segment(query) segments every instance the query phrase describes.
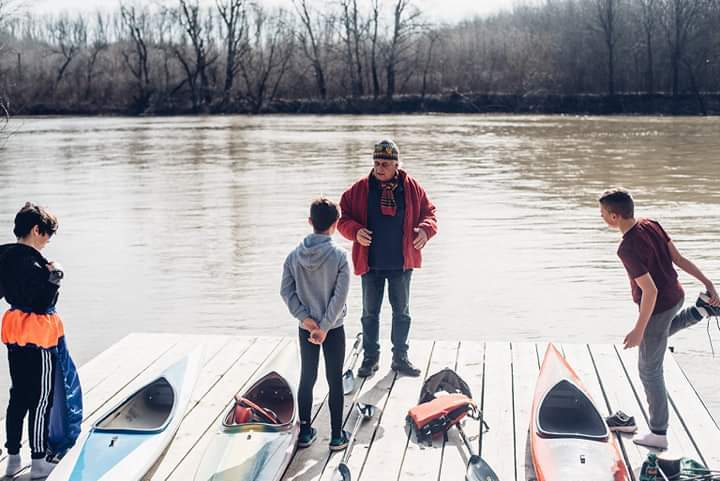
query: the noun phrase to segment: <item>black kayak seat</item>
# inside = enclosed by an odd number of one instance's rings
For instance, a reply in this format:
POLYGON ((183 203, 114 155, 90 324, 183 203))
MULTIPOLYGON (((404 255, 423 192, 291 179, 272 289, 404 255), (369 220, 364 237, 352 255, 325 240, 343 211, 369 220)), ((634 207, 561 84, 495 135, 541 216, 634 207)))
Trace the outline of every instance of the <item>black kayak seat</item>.
POLYGON ((591 401, 583 391, 569 380, 563 379, 553 386, 542 398, 536 421, 537 432, 540 436, 548 438, 579 438, 603 441, 608 438, 609 432, 606 423, 591 401))

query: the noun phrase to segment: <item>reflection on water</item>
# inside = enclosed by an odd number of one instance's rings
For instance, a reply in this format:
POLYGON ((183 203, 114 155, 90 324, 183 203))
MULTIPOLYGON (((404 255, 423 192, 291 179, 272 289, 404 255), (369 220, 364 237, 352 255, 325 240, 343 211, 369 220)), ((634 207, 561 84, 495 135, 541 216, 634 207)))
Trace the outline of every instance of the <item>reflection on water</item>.
MULTIPOLYGON (((424 268, 414 276, 412 293, 413 337, 529 340, 548 339, 572 342, 619 342, 630 328, 636 315, 625 274, 614 252, 620 235, 604 228, 594 199, 609 185, 624 185, 636 194, 639 215, 658 218, 685 253, 720 283, 720 257, 714 252, 720 239, 720 119, 619 117, 601 118, 509 116, 302 117, 85 118, 23 119, 19 131, 1 154, 0 221, 5 226, 0 241, 12 241, 12 217, 26 199, 47 205, 59 215, 62 229, 45 253, 64 264, 67 275, 59 307, 75 354, 82 363, 127 332, 153 330, 178 332, 292 334, 295 327, 278 295, 283 258, 308 230, 306 219, 310 200, 321 193, 337 199, 347 185, 370 170, 372 142, 387 135, 398 142, 404 167, 420 180, 438 207, 440 234, 426 247, 424 268)), ((708 352, 705 335, 700 328, 678 336, 677 344, 699 352, 708 352)), ((348 332, 359 330, 360 286, 353 278, 348 332)), ((690 298, 701 287, 682 274, 690 298)))

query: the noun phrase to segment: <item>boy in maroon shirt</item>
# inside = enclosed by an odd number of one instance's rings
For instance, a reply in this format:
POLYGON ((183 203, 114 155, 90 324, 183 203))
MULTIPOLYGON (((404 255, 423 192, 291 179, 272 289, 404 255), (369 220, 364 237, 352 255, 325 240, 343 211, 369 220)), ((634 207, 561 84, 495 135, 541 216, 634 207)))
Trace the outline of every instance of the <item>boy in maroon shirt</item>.
POLYGON ((658 222, 647 219, 634 219, 634 200, 626 190, 612 189, 604 192, 598 199, 602 218, 610 228, 618 230, 624 235, 617 252, 629 276, 634 301, 639 305, 639 314, 636 324, 623 340, 625 349, 639 346, 639 372, 648 403, 650 432, 636 436, 633 440, 636 444, 662 449, 667 449, 668 404, 663 373, 663 362, 669 336, 700 321, 704 317, 720 315, 720 300, 713 284, 692 262, 682 256, 658 222), (706 292, 701 294, 693 306, 681 310, 684 302, 684 293, 673 264, 697 279, 705 286, 706 292))

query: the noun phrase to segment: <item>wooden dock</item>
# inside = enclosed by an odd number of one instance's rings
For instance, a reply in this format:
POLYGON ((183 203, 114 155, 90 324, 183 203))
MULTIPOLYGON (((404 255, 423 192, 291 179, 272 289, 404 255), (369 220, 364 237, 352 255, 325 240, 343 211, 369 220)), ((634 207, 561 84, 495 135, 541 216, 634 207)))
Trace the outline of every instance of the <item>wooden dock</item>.
MULTIPOLYGON (((424 377, 445 367, 453 368, 468 382, 491 430, 481 434, 478 421, 467 421, 465 430, 474 445, 503 481, 533 480, 534 474, 529 454, 528 431, 533 390, 546 343, 452 341, 412 341, 411 346, 412 361, 424 369, 421 378, 398 377, 390 369, 390 352, 381 356, 380 370, 369 380, 359 380, 356 392, 346 397, 346 430, 354 426, 356 415, 351 405, 357 401, 374 403, 382 412, 361 426, 349 462, 354 481, 403 480, 463 481, 468 454, 455 429, 451 430, 447 441, 438 438, 431 446, 418 444, 405 425, 406 411, 416 403, 424 377)), ((156 373, 199 343, 205 346, 205 363, 190 406, 170 447, 147 476, 146 480, 190 481, 207 444, 234 394, 244 389, 274 351, 296 342, 295 338, 222 336, 132 333, 80 368, 85 408, 83 429, 87 429, 103 412, 140 386, 150 373, 156 373)), ((635 416, 641 430, 647 428, 647 408, 635 365, 637 350, 625 351, 613 345, 559 344, 560 349, 586 385, 603 415, 619 409, 635 416)), ((663 457, 688 456, 720 470, 720 429, 672 356, 668 354, 666 361, 666 378, 671 404, 669 439, 672 447, 663 457)), ((328 452, 329 416, 325 403, 327 390, 321 370, 315 390, 314 424, 319 430, 318 440, 310 448, 298 450, 284 477, 286 481, 328 481, 342 456, 328 452)), ((618 436, 631 479, 637 480, 637 473, 648 451, 633 444, 629 435, 618 436)), ((0 457, 0 469, 4 472, 5 454, 0 457)), ((15 479, 30 479, 27 470, 15 479)))

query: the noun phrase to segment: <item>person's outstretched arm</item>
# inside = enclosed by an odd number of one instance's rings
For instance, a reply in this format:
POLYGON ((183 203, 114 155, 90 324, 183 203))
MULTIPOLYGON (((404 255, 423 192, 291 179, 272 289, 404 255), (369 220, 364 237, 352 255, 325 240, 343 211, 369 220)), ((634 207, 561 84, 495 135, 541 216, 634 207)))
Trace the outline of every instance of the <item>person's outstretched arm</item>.
POLYGON ((647 325, 655 307, 658 291, 653 279, 649 273, 644 274, 632 280, 638 285, 642 292, 640 307, 637 321, 634 327, 626 336, 624 340, 624 347, 627 349, 639 346, 642 341, 647 325))
POLYGON ((708 279, 694 263, 682 255, 672 241, 668 241, 668 245, 671 255, 673 263, 681 269, 698 280, 704 285, 707 292, 710 297, 710 304, 717 306, 720 306, 720 299, 712 281, 708 279))

